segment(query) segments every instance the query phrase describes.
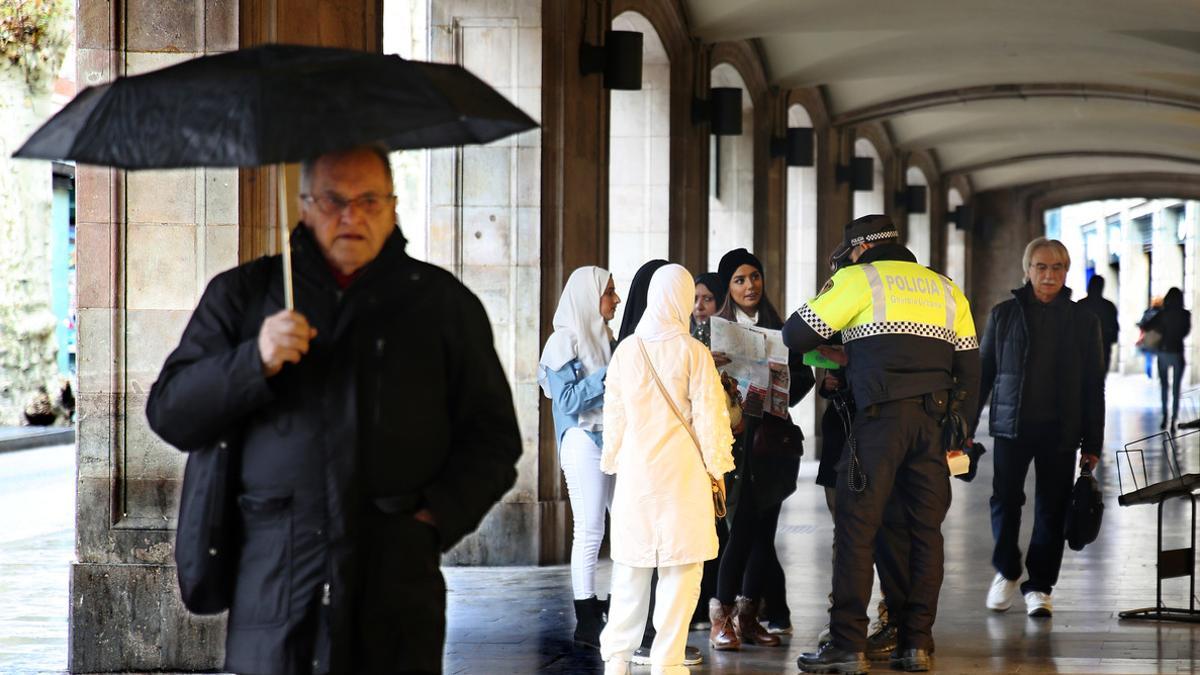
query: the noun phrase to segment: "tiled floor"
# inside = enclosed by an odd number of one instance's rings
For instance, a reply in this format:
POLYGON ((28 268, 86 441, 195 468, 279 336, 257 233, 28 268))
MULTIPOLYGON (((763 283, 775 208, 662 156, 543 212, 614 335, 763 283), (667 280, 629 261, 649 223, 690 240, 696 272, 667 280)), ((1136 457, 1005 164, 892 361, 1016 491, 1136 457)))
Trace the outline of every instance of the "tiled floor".
MULTIPOLYGON (((1157 432, 1157 386, 1143 377, 1129 376, 1109 379, 1108 443, 1101 475, 1106 491, 1107 510, 1101 538, 1083 551, 1066 553, 1061 580, 1054 594, 1056 613, 1050 620, 1026 619, 1020 601, 1006 614, 990 614, 982 605, 991 576, 988 504, 992 466, 988 456, 974 484, 954 482, 954 503, 945 525, 947 567, 935 637, 937 641, 936 673, 1200 673, 1200 624, 1119 621, 1117 611, 1153 604, 1155 581, 1155 509, 1151 506, 1119 508, 1114 456, 1122 441, 1157 432)), ((68 446, 0 455, 0 673, 62 672, 66 664, 67 565, 71 557, 73 463, 68 446)), ((574 650, 569 639, 573 626, 568 569, 560 566, 544 568, 446 568, 445 573, 450 590, 445 672, 491 675, 534 673, 590 673, 602 671, 596 652, 574 650)), ((689 642, 705 651, 706 663, 691 670, 695 673, 795 673, 795 656, 812 648, 826 617, 831 527, 820 491, 812 484, 815 464, 805 461, 800 490, 786 502, 777 543, 788 574, 788 592, 797 634, 779 648, 747 648, 740 652, 710 655, 703 633, 693 633, 689 642)), ((1183 504, 1169 507, 1168 547, 1187 546, 1183 504)), ((1200 471, 1200 437, 1198 433, 1179 448, 1184 471, 1200 471)), ((1166 581, 1166 600, 1176 606, 1187 606, 1187 579, 1166 581)), ((1167 476, 1163 462, 1152 456, 1147 463, 1151 478, 1167 476)), ((1024 541, 1028 540, 1032 503, 1027 504, 1024 541)), ((608 565, 602 566, 600 588, 608 587, 608 565)), ((1196 417, 1200 409, 1192 404, 1183 417, 1196 417)))

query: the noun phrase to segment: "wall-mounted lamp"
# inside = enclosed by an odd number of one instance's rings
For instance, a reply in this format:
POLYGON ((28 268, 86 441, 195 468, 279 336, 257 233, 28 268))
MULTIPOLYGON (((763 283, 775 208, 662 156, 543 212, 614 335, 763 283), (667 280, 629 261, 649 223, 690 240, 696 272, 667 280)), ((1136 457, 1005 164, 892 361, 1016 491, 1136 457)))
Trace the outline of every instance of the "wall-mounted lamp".
POLYGON ((951 213, 947 215, 947 220, 954 223, 957 229, 964 230, 969 230, 973 224, 973 215, 970 207, 965 205, 959 205, 951 213))
POLYGON ((788 128, 784 137, 771 138, 770 153, 772 157, 785 156, 786 165, 790 167, 814 167, 814 130, 810 128, 788 128))
POLYGON ((874 171, 873 158, 867 157, 853 157, 850 165, 838 165, 835 172, 835 178, 838 183, 851 183, 852 191, 872 191, 874 184, 874 171))
POLYGON ((583 43, 580 48, 580 71, 582 75, 597 73, 603 73, 604 87, 608 89, 625 90, 641 90, 642 84, 643 33, 634 31, 621 31, 607 30, 605 36, 605 43, 599 46, 583 43))
POLYGON ((896 192, 894 198, 895 206, 904 208, 907 213, 912 214, 923 214, 927 213, 927 198, 928 190, 927 186, 921 185, 909 185, 903 190, 896 192))
POLYGON ((736 136, 742 134, 742 88, 716 87, 710 89, 708 100, 697 99, 693 101, 693 122, 709 121, 710 125, 710 131, 713 135, 736 136))

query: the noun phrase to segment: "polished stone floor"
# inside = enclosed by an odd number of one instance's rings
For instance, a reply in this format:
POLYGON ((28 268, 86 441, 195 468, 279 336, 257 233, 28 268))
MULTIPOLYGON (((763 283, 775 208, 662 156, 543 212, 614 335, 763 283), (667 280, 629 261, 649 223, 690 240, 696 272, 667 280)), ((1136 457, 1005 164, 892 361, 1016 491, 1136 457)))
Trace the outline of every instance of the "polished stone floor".
MULTIPOLYGON (((1107 443, 1102 471, 1107 507, 1101 539, 1081 552, 1067 551, 1060 582, 1054 594, 1056 614, 1049 620, 1027 619, 1020 601, 1006 614, 989 613, 982 605, 992 573, 989 563, 991 540, 987 500, 990 494, 991 464, 986 456, 980 475, 972 485, 954 481, 954 502, 945 526, 947 567, 935 637, 937 641, 936 673, 1200 673, 1200 624, 1119 621, 1117 611, 1153 605, 1155 589, 1155 510, 1153 506, 1119 507, 1115 453, 1129 440, 1157 432, 1157 383, 1140 376, 1110 377, 1107 443)), ((67 572, 72 553, 73 452, 70 446, 0 454, 0 674, 63 673, 66 664, 67 572)), ((537 673, 592 673, 602 671, 596 652, 574 650, 569 639, 573 626, 568 569, 560 566, 543 568, 446 568, 445 573, 450 592, 445 672, 490 675, 537 673)), ((795 656, 812 648, 824 622, 832 528, 819 490, 812 483, 816 463, 804 462, 800 489, 786 502, 777 543, 788 574, 788 590, 796 632, 781 648, 747 648, 741 652, 710 655, 704 633, 693 633, 690 642, 705 652, 706 664, 692 668, 693 673, 795 673, 795 656)), ((1187 546, 1186 510, 1178 502, 1168 509, 1167 548, 1187 546)), ((1178 457, 1184 471, 1200 471, 1200 436, 1181 438, 1178 457)), ((1145 444, 1146 470, 1152 481, 1167 477, 1159 443, 1145 444)), ((1165 581, 1164 598, 1173 606, 1188 605, 1187 579, 1165 581)), ((1200 416, 1196 400, 1187 400, 1183 418, 1200 416)), ((601 568, 601 589, 608 588, 608 565, 601 568)), ((1027 542, 1032 507, 1030 503, 1024 529, 1027 542)), ((875 671, 890 671, 883 663, 875 671)))

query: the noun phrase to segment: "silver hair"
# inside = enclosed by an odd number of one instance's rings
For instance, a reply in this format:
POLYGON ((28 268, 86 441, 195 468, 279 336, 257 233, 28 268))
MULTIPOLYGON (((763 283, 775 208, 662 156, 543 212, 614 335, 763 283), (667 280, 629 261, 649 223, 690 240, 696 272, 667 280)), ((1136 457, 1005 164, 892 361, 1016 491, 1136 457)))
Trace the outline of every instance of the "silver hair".
POLYGON ((1068 250, 1062 242, 1056 239, 1049 239, 1045 237, 1038 237, 1029 242, 1024 251, 1022 259, 1022 273, 1027 279, 1029 269, 1032 263, 1032 257, 1039 250, 1045 248, 1050 249, 1059 260, 1065 264, 1067 269, 1069 270, 1071 262, 1068 250))

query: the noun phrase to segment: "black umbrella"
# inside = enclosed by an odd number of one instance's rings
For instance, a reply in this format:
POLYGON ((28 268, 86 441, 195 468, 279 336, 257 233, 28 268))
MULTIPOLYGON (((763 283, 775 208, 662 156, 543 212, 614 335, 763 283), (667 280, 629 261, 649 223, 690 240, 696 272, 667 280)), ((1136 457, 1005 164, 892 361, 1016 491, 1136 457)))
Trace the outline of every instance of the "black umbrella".
MULTIPOLYGON (((59 159, 126 169, 251 166, 304 161, 332 151, 377 142, 390 150, 487 143, 537 126, 535 122, 492 88, 460 66, 406 60, 397 56, 321 47, 268 45, 193 59, 174 66, 84 89, 62 110, 39 128, 13 156, 34 159, 59 159)), ((286 303, 292 309, 290 254, 287 235, 283 236, 286 303)), ((286 203, 280 171, 282 217, 286 226, 286 203)))
POLYGON ((67 160, 127 169, 253 166, 310 159, 330 151, 376 142, 391 150, 485 143, 536 127, 536 123, 491 87, 460 66, 405 60, 398 56, 319 47, 268 45, 193 59, 171 67, 87 88, 32 135, 14 157, 67 160))

